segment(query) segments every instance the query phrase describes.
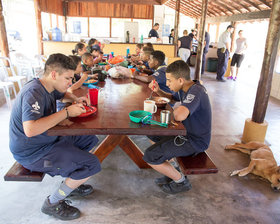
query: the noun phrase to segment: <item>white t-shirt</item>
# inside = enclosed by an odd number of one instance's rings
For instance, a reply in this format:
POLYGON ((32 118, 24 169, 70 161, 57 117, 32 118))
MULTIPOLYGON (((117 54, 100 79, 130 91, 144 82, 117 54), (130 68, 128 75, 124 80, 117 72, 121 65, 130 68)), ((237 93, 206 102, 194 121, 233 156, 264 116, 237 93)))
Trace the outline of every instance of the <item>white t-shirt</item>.
POLYGON ((226 44, 229 43, 230 43, 231 39, 230 36, 230 32, 226 31, 222 33, 219 38, 218 44, 218 48, 226 48, 226 44))
POLYGON ((247 44, 246 40, 247 42, 246 38, 237 38, 236 41, 236 48, 235 53, 238 54, 243 54, 246 48, 247 48, 247 44))

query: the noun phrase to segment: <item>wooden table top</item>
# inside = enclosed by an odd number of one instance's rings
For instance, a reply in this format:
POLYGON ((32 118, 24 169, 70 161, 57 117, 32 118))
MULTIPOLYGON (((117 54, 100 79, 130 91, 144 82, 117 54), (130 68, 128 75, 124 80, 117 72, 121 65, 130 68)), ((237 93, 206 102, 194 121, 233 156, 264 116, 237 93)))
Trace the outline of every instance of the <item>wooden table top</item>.
MULTIPOLYGON (((136 110, 143 110, 144 106, 144 100, 150 96, 151 91, 148 87, 148 84, 135 79, 114 79, 108 78, 104 82, 97 84, 104 89, 99 93, 98 109, 96 113, 87 117, 81 118, 70 118, 75 123, 68 127, 62 126, 55 126, 48 131, 48 135, 55 136, 80 135, 93 135, 97 134, 104 135, 186 135, 186 131, 182 123, 178 122, 178 127, 171 124, 167 128, 155 125, 150 125, 138 124, 130 121, 129 112, 136 110)), ((88 92, 88 87, 82 87, 74 92, 75 95, 80 96, 85 96, 88 92)), ((153 116, 153 120, 160 121, 160 108, 153 116)), ((168 104, 167 109, 171 109, 168 104)))

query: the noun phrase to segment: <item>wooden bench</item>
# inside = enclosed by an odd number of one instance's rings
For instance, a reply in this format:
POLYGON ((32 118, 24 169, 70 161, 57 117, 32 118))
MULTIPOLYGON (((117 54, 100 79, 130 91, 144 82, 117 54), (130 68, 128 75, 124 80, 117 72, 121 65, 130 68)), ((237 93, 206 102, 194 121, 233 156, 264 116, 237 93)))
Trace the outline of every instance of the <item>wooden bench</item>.
POLYGON ((45 174, 44 173, 36 172, 32 172, 29 170, 25 168, 17 162, 15 162, 8 172, 6 174, 4 177, 4 180, 7 181, 30 181, 39 182, 43 180, 45 174))
POLYGON ((202 174, 217 173, 218 171, 217 167, 215 165, 212 161, 211 159, 206 152, 203 152, 196 155, 197 156, 178 157, 176 158, 181 170, 183 174, 187 175, 196 174, 202 174))

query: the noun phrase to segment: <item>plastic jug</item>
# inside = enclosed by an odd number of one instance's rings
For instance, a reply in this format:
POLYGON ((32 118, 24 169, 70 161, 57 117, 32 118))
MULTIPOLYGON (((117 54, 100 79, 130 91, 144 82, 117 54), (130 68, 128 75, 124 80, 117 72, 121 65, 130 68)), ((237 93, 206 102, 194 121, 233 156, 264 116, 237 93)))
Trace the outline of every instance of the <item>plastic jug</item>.
POLYGON ((62 33, 59 28, 56 27, 52 29, 52 40, 55 41, 62 41, 62 33))

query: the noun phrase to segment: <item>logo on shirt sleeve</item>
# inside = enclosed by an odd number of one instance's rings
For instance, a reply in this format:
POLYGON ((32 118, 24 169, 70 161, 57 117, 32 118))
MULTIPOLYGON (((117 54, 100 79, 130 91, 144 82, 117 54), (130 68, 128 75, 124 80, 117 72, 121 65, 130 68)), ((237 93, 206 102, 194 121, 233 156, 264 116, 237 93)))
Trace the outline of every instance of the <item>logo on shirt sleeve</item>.
POLYGON ((195 96, 196 95, 191 94, 188 94, 184 100, 183 99, 183 103, 190 103, 194 100, 195 96))
POLYGON ((156 72, 152 74, 155 76, 159 76, 159 72, 156 72))
POLYGON ((38 101, 36 101, 32 106, 33 110, 30 111, 35 113, 40 114, 40 110, 39 112, 40 107, 38 103, 38 101))

